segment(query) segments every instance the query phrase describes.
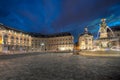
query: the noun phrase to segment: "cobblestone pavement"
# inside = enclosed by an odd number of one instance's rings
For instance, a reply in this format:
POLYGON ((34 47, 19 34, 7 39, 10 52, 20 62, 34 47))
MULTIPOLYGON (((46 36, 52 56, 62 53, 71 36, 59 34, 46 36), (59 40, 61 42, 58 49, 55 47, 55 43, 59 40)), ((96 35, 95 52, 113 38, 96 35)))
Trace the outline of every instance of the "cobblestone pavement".
POLYGON ((0 80, 120 80, 120 57, 88 57, 77 55, 73 55, 68 53, 64 54, 66 53, 49 53, 42 53, 35 55, 31 54, 27 55, 22 55, 16 56, 18 55, 10 56, 0 56, 0 80))

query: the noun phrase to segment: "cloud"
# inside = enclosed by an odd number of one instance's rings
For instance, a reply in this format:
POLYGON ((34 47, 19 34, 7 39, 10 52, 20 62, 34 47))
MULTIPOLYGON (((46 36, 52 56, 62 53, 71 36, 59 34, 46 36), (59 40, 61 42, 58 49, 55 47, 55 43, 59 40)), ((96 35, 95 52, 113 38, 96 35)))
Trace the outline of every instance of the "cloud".
POLYGON ((48 34, 56 33, 61 32, 68 32, 70 31, 75 37, 77 41, 77 39, 78 35, 83 32, 85 26, 88 26, 89 31, 95 35, 99 27, 100 19, 103 18, 107 18, 107 22, 108 26, 119 25, 120 17, 120 0, 79 0, 1 0, 0 5, 0 22, 1 22, 9 26, 26 31, 33 32, 38 32, 48 34))

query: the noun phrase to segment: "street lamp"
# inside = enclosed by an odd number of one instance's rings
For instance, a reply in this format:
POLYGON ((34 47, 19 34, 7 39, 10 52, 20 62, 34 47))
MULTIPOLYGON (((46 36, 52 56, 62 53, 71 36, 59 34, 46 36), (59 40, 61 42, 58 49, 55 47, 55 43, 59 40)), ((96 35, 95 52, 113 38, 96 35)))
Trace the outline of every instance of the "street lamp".
POLYGON ((43 43, 40 44, 41 48, 41 52, 42 50, 42 46, 46 45, 43 43))
POLYGON ((39 45, 43 46, 46 44, 42 43, 39 45))

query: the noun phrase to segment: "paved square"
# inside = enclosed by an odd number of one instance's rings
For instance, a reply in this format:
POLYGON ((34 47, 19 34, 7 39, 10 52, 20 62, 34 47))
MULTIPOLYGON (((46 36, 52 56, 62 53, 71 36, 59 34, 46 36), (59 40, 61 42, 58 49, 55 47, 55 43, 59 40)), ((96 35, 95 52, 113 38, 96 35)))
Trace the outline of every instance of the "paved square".
POLYGON ((5 56, 0 56, 0 80, 120 80, 120 57, 88 57, 77 55, 73 55, 69 53, 39 53, 37 54, 35 53, 27 55, 25 54, 21 55, 5 56))

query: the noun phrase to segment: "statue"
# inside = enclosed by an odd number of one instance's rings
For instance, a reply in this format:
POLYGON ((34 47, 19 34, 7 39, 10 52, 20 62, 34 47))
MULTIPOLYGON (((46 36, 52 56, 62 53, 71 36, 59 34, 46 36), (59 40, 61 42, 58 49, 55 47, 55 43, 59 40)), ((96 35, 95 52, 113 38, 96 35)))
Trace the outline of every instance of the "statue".
POLYGON ((100 38, 107 38, 107 30, 106 19, 101 19, 102 23, 100 25, 100 32, 99 30, 100 34, 100 38))
POLYGON ((86 26, 84 29, 85 33, 88 33, 88 28, 86 26))

